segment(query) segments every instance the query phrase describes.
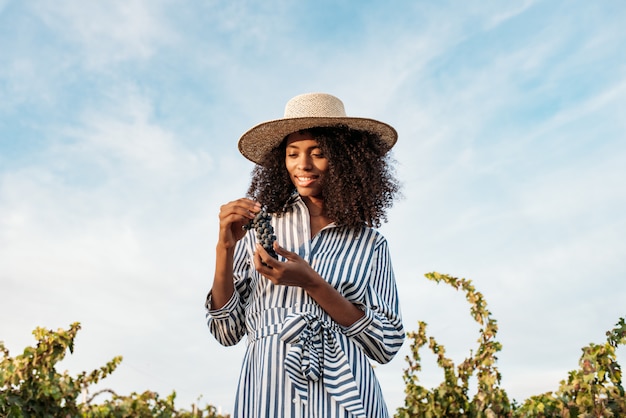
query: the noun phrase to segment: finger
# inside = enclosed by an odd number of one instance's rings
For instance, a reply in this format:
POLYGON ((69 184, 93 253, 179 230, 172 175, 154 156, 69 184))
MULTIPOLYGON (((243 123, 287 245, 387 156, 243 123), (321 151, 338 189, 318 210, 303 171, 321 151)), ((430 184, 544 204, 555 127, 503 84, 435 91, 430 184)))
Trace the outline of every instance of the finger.
POLYGON ((262 246, 262 245, 258 243, 256 244, 255 261, 255 266, 257 267, 257 271, 261 272, 262 269, 265 268, 273 269, 276 265, 277 261, 272 257, 269 254, 262 246))
POLYGON ((245 223, 251 220, 255 217, 258 212, 256 206, 252 205, 253 206, 248 205, 244 206, 240 205, 233 205, 229 204, 221 207, 219 217, 221 222, 227 223, 241 222, 245 223))
POLYGON ((255 214, 261 211, 262 207, 260 203, 253 200, 246 198, 244 198, 237 201, 239 205, 243 207, 250 212, 255 213, 255 214))
POLYGON ((262 257, 260 253, 257 248, 257 252, 256 250, 253 255, 253 260, 255 268, 259 272, 263 265, 262 257))
POLYGON ((243 203, 244 203, 242 206, 246 213, 245 215, 248 220, 251 220, 255 218, 257 214, 261 211, 262 207, 260 203, 249 199, 242 199, 243 203))
POLYGON ((228 203, 220 207, 220 213, 227 214, 235 212, 236 213, 250 212, 254 213, 258 213, 262 208, 260 203, 247 198, 242 198, 228 203))
POLYGON ((298 257, 297 253, 291 252, 289 251, 279 245, 277 241, 273 241, 273 248, 274 250, 277 254, 282 256, 287 259, 292 260, 298 257))
POLYGON ((220 228, 229 228, 233 225, 240 225, 242 226, 250 222, 250 218, 244 214, 229 214, 228 216, 220 217, 220 228))

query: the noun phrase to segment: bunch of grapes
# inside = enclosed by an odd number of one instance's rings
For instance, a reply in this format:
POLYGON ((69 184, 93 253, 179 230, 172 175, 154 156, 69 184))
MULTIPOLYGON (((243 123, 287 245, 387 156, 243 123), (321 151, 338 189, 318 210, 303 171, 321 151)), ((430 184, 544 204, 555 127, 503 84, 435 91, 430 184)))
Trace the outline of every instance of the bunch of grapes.
POLYGON ((277 260, 278 257, 273 247, 273 243, 276 239, 273 228, 271 224, 271 215, 267 213, 265 209, 263 209, 243 228, 247 230, 255 229, 257 239, 268 253, 271 256, 277 260))

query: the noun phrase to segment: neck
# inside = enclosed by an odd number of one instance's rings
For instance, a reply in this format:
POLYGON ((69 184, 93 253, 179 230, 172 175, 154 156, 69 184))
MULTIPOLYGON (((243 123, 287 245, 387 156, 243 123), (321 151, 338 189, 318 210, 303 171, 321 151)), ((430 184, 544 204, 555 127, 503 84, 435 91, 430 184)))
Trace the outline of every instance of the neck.
POLYGON ((303 198, 303 200, 308 208, 310 217, 325 217, 325 210, 324 203, 323 199, 308 196, 303 198))

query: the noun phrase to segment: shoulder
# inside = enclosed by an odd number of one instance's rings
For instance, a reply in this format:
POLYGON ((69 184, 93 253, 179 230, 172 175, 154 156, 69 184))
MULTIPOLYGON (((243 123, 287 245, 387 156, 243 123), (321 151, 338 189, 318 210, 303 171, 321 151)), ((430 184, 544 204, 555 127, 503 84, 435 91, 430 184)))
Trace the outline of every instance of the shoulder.
POLYGON ((387 245, 387 241, 384 235, 378 230, 374 228, 366 226, 363 226, 359 228, 355 228, 339 227, 336 229, 340 230, 343 237, 348 240, 355 240, 359 241, 366 242, 375 247, 382 245, 387 245))
POLYGON ((385 246, 386 248, 387 244, 388 246, 386 237, 378 230, 373 228, 367 228, 372 231, 372 235, 376 243, 376 247, 385 246))

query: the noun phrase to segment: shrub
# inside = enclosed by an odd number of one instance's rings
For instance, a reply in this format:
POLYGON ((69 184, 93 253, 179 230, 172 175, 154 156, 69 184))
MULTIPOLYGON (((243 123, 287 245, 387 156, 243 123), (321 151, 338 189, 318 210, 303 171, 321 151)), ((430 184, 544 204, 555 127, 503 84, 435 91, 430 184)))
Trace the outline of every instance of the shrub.
POLYGON ((61 329, 53 331, 37 327, 33 332, 38 344, 34 347, 26 347, 21 355, 11 358, 8 349, 0 341, 0 350, 2 357, 0 364, 0 417, 28 417, 54 418, 59 417, 109 417, 124 418, 129 417, 192 418, 229 418, 216 413, 215 407, 208 405, 203 409, 197 409, 194 404, 191 412, 184 410, 177 410, 174 404, 175 392, 163 399, 153 392, 133 393, 128 396, 120 396, 108 388, 98 392, 82 403, 78 402, 79 396, 84 393, 88 393, 88 388, 113 372, 122 360, 121 356, 115 357, 104 366, 88 374, 84 371, 74 378, 66 372, 60 373, 56 370, 56 364, 64 358, 68 349, 71 354, 74 348, 74 339, 80 327, 80 323, 73 323, 68 330, 61 329), (93 404, 94 398, 103 393, 109 393, 112 397, 99 404, 93 404))
POLYGON ((607 341, 602 344, 592 344, 582 349, 578 370, 570 371, 566 380, 561 381, 558 391, 530 397, 520 405, 510 402, 505 390, 500 387, 501 376, 496 366, 497 354, 503 347, 495 339, 498 329, 496 320, 492 318, 482 294, 472 286, 471 281, 437 273, 427 273, 427 278, 438 283, 442 282, 464 292, 471 307, 470 311, 473 318, 481 327, 477 350, 457 366, 445 355, 445 348, 432 337, 426 337, 426 323, 419 321, 417 332, 407 333, 411 343, 411 356, 406 357, 408 367, 404 370, 405 392, 405 405, 397 410, 396 418, 423 417, 492 417, 559 418, 626 417, 626 397, 621 381, 621 368, 616 359, 617 346, 626 344, 626 324, 621 317, 613 330, 607 332, 607 341), (444 370, 444 380, 437 388, 428 389, 420 385, 418 375, 421 370, 420 350, 426 343, 437 358, 437 364, 444 370), (477 391, 473 398, 469 396, 469 379, 475 374, 477 378, 477 391))

